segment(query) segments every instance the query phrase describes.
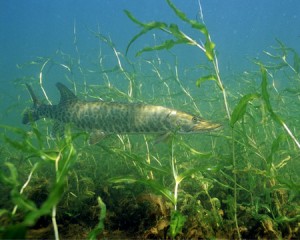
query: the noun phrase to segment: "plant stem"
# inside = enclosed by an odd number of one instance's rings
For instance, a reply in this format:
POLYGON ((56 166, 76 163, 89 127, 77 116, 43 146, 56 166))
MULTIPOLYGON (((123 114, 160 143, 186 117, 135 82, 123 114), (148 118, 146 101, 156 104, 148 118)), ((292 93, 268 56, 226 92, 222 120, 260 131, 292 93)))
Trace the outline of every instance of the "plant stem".
POLYGON ((238 221, 237 216, 237 184, 236 167, 235 150, 235 146, 234 131, 232 127, 232 152, 233 168, 234 186, 234 218, 235 226, 237 231, 238 237, 238 239, 241 239, 241 235, 239 229, 238 221))
POLYGON ((57 205, 53 206, 52 211, 52 221, 53 227, 55 238, 55 240, 59 240, 58 225, 57 227, 56 216, 56 206, 57 205))
MULTIPOLYGON (((28 185, 31 180, 32 176, 34 172, 37 168, 39 164, 37 162, 33 167, 29 175, 28 176, 27 180, 22 187, 20 191, 20 194, 22 194, 25 189, 28 185)), ((16 215, 15 214, 18 208, 18 205, 15 205, 13 211, 12 210, 12 215, 16 215)))
POLYGON ((217 78, 217 80, 218 84, 221 89, 223 97, 225 108, 227 115, 227 116, 230 122, 231 117, 230 110, 229 112, 229 107, 227 99, 227 95, 224 87, 220 77, 218 63, 217 57, 214 51, 214 57, 213 64, 217 78))
POLYGON ((178 181, 178 175, 177 170, 175 165, 176 163, 176 161, 174 157, 174 145, 173 140, 172 138, 171 145, 171 161, 173 176, 175 181, 174 194, 174 209, 176 212, 177 208, 177 203, 178 193, 178 189, 180 181, 178 181))
MULTIPOLYGON (((217 77, 218 86, 219 86, 222 92, 225 108, 229 122, 231 118, 229 107, 227 99, 227 95, 225 89, 221 80, 220 75, 217 57, 214 50, 213 52, 213 60, 212 62, 214 67, 215 73, 217 77)), ((200 0, 198 0, 199 10, 201 20, 205 26, 205 24, 202 9, 202 8, 200 0)), ((195 45, 201 49, 201 50, 205 52, 206 51, 205 47, 201 46, 198 45, 200 44, 195 45)), ((211 37, 209 33, 207 33, 209 41, 211 41, 211 37)))

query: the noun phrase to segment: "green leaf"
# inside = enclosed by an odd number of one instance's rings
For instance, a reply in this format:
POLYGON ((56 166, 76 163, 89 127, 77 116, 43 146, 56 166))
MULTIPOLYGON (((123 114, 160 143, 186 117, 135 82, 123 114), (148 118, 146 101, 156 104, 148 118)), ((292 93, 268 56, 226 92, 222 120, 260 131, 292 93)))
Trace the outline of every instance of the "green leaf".
POLYGON ((265 103, 266 107, 269 112, 272 119, 283 127, 287 133, 293 140, 297 145, 300 149, 300 144, 282 119, 274 112, 270 102, 269 95, 267 88, 268 84, 267 79, 267 72, 264 66, 262 65, 261 64, 262 81, 261 86, 262 96, 265 103))
POLYGON ((186 217, 182 215, 179 211, 174 211, 171 213, 170 230, 170 234, 173 239, 177 234, 179 234, 181 232, 185 222, 186 222, 186 217))
MULTIPOLYGON (((177 40, 167 40, 163 43, 159 45, 152 47, 146 47, 139 51, 136 55, 137 56, 141 55, 142 53, 157 50, 169 49, 178 44, 184 44, 182 43, 194 45, 197 43, 192 40, 182 32, 181 32, 176 24, 170 24, 168 27, 167 24, 163 22, 158 22, 156 21, 148 23, 144 23, 136 19, 129 11, 125 10, 125 14, 135 23, 141 27, 142 27, 142 30, 132 38, 127 46, 126 51, 126 55, 130 47, 135 41, 143 35, 154 29, 158 29, 173 35, 177 40)), ((177 8, 175 6, 170 0, 167 0, 167 2, 170 7, 180 19, 187 23, 191 25, 191 27, 196 29, 202 32, 205 36, 205 42, 204 46, 206 55, 209 61, 213 61, 215 57, 214 51, 215 45, 210 39, 209 34, 205 25, 198 22, 194 20, 190 20, 184 13, 177 8)))
POLYGON ((281 125, 283 125, 283 122, 279 116, 275 114, 271 105, 269 95, 267 88, 268 84, 267 77, 267 73, 266 69, 262 64, 261 66, 262 81, 261 85, 262 97, 269 112, 274 121, 275 121, 281 125))
POLYGON ((178 183, 179 183, 184 179, 187 177, 189 177, 194 174, 194 173, 199 171, 199 169, 195 168, 191 168, 184 171, 184 172, 178 175, 177 174, 176 181, 178 183))
POLYGON ((168 4, 178 17, 182 20, 186 22, 189 22, 189 20, 186 16, 185 13, 184 13, 177 8, 175 6, 170 0, 167 0, 167 2, 168 4))
POLYGON ((138 56, 145 52, 154 51, 156 50, 169 49, 173 47, 175 45, 184 43, 184 40, 180 40, 176 41, 172 40, 166 40, 165 42, 159 45, 158 45, 151 47, 146 47, 141 50, 138 52, 137 52, 136 56, 138 56))
POLYGON ((121 183, 128 183, 128 184, 132 183, 136 183, 138 180, 136 178, 129 176, 125 177, 120 177, 110 178, 109 182, 118 184, 121 183))
POLYGON ((273 141, 271 149, 271 153, 273 154, 278 151, 279 147, 281 142, 285 142, 286 138, 286 135, 282 134, 281 134, 273 141))
POLYGON ((125 13, 130 19, 132 21, 138 25, 142 27, 145 27, 145 24, 141 22, 132 15, 128 10, 124 10, 125 13))
POLYGON ((205 25, 198 22, 194 20, 190 20, 184 13, 177 8, 176 7, 170 0, 167 0, 168 5, 169 5, 176 15, 182 20, 188 23, 194 28, 199 30, 207 37, 208 37, 208 33, 207 29, 205 25))
POLYGON ((151 187, 153 189, 157 191, 167 198, 170 201, 174 204, 175 204, 175 199, 173 194, 169 189, 162 185, 158 183, 153 180, 140 180, 140 182, 151 187))
POLYGON ((64 191, 65 181, 61 179, 60 181, 56 183, 54 187, 51 191, 46 201, 42 204, 41 208, 35 211, 33 211, 26 215, 25 219, 23 223, 28 226, 33 226, 39 217, 50 214, 51 211, 53 207, 57 205, 60 200, 62 196, 64 191))
POLYGON ((286 135, 282 134, 281 134, 275 139, 274 140, 272 144, 271 151, 271 152, 269 156, 267 157, 267 161, 270 165, 271 164, 273 159, 273 155, 279 150, 280 143, 285 141, 286 139, 286 135))
POLYGON ((6 215, 10 216, 11 215, 11 211, 9 211, 6 209, 0 209, 0 215, 1 219, 4 215, 6 215))
POLYGON ((240 100, 236 107, 234 109, 231 115, 230 126, 233 128, 236 122, 240 120, 244 115, 246 111, 247 103, 255 99, 260 97, 260 95, 258 94, 248 94, 244 96, 240 99, 240 100))
POLYGON ((37 209, 37 208, 34 202, 28 199, 24 196, 20 194, 17 190, 18 189, 16 189, 11 192, 11 196, 13 201, 17 206, 25 211, 36 211, 37 209))
POLYGON ((279 43, 279 44, 281 48, 282 52, 282 56, 283 54, 282 58, 286 57, 288 55, 287 52, 288 49, 287 48, 284 44, 283 42, 282 42, 278 39, 275 40, 279 43))
POLYGON ((4 229, 3 233, 1 233, 1 238, 4 239, 25 239, 26 237, 26 233, 27 229, 25 225, 21 224, 14 224, 16 225, 11 225, 5 228, 4 229))
POLYGON ((133 177, 121 177, 119 178, 113 178, 109 180, 110 182, 115 183, 140 183, 146 186, 150 187, 155 190, 162 194, 164 196, 170 201, 174 204, 175 204, 175 200, 174 196, 170 190, 164 186, 158 183, 153 180, 143 180, 137 179, 133 177))
POLYGON ((10 176, 8 176, 8 177, 4 175, 4 171, 1 171, 0 174, 0 180, 1 182, 7 184, 5 185, 10 185, 16 188, 19 184, 18 179, 18 173, 16 168, 12 163, 6 162, 8 163, 5 163, 10 172, 10 176))
POLYGON ((186 22, 191 25, 191 27, 198 30, 203 33, 206 39, 205 46, 204 46, 206 50, 205 54, 210 61, 213 61, 214 59, 214 53, 213 51, 215 47, 215 45, 210 39, 208 31, 205 25, 194 20, 189 19, 184 13, 177 8, 176 7, 170 0, 167 0, 168 5, 169 5, 176 15, 182 20, 186 22))
POLYGON ((200 86, 203 82, 213 80, 213 81, 217 81, 217 76, 213 74, 211 75, 209 75, 201 77, 200 78, 196 80, 196 86, 199 87, 200 87, 200 86))
POLYGON ((163 30, 166 28, 167 28, 167 24, 163 22, 158 22, 156 21, 148 23, 143 23, 137 20, 129 11, 125 10, 126 15, 135 23, 139 25, 139 26, 143 28, 139 33, 132 38, 126 48, 126 50, 125 54, 127 54, 129 49, 133 42, 134 42, 140 37, 150 31, 154 29, 158 29, 163 30))
POLYGON ((205 53, 207 57, 210 61, 213 61, 214 59, 214 52, 215 44, 211 41, 208 39, 207 40, 205 43, 205 51, 206 49, 205 53))
POLYGON ((209 36, 208 31, 205 25, 198 22, 194 20, 190 20, 189 22, 193 28, 200 30, 207 38, 209 36))
POLYGON ((183 33, 181 32, 176 24, 170 24, 169 28, 168 28, 171 32, 173 35, 174 36, 179 39, 186 39, 183 33))
POLYGON ((195 149, 187 144, 187 143, 183 141, 180 143, 182 147, 183 147, 187 150, 193 155, 197 156, 199 158, 208 158, 212 156, 212 153, 210 152, 200 152, 200 151, 195 149))
POLYGON ((270 102, 269 98, 269 94, 267 90, 267 84, 268 86, 267 77, 267 72, 265 67, 261 65, 261 69, 262 79, 261 87, 263 100, 264 100, 267 108, 270 112, 273 112, 270 102))
MULTIPOLYGON (((264 65, 264 68, 270 70, 281 70, 283 68, 287 67, 288 65, 287 63, 283 62, 276 64, 264 65)), ((262 63, 258 61, 253 63, 260 65, 262 64, 262 63)))
POLYGON ((293 66, 297 74, 298 73, 299 75, 300 71, 300 59, 299 55, 295 52, 294 51, 293 66))
POLYGON ((90 232, 87 238, 88 239, 97 239, 97 236, 101 233, 103 232, 104 228, 104 222, 106 214, 106 206, 105 204, 99 196, 98 199, 97 197, 99 207, 101 210, 99 217, 99 222, 95 228, 90 232))

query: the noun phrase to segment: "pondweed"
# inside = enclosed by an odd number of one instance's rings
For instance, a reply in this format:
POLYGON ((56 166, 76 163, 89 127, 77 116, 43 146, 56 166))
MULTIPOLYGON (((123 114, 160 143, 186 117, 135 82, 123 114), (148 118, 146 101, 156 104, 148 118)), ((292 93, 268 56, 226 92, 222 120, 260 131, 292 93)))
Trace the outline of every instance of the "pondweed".
MULTIPOLYGON (((205 24, 190 19, 169 1, 166 1, 176 16, 197 32, 205 44, 199 43, 186 34, 175 24, 155 21, 145 24, 126 11, 127 16, 142 29, 128 44, 127 51, 143 35, 155 29, 167 34, 170 38, 154 46, 141 49, 135 62, 130 62, 104 34, 92 31, 93 35, 109 48, 115 60, 115 67, 105 69, 104 56, 99 56, 92 70, 81 65, 81 61, 75 61, 73 56, 58 51, 54 58, 39 58, 34 64, 40 74, 37 82, 33 77, 24 78, 34 84, 38 82, 44 97, 50 102, 44 83, 53 66, 63 71, 66 81, 72 84, 74 92, 82 98, 112 100, 126 102, 144 102, 191 110, 204 113, 211 119, 223 119, 223 131, 209 134, 181 136, 175 133, 163 138, 152 135, 116 135, 108 136, 96 145, 87 145, 86 134, 76 134, 76 130, 67 128, 64 138, 51 139, 47 132, 48 121, 42 121, 37 125, 30 126, 30 131, 6 126, 1 126, 6 132, 1 150, 1 171, 0 178, 2 195, 0 217, 2 238, 23 238, 29 236, 36 238, 62 237, 67 238, 125 237, 158 238, 299 238, 300 211, 299 206, 299 114, 299 76, 300 62, 298 53, 278 40, 278 47, 265 52, 270 61, 254 60, 258 70, 231 76, 232 82, 221 81, 215 48, 205 24), (163 52, 185 44, 198 48, 208 62, 185 71, 206 70, 203 76, 196 77, 192 86, 183 80, 177 56, 172 55, 175 59, 175 66, 160 61, 164 56, 163 52), (142 59, 144 52, 155 53, 152 59, 142 59), (100 81, 98 76, 104 76, 99 84, 89 84, 89 79, 100 81), (83 80, 79 83, 76 76, 81 76, 83 80), (212 80, 215 84, 208 84, 212 80)), ((82 57, 79 49, 74 41, 77 57, 82 57)))

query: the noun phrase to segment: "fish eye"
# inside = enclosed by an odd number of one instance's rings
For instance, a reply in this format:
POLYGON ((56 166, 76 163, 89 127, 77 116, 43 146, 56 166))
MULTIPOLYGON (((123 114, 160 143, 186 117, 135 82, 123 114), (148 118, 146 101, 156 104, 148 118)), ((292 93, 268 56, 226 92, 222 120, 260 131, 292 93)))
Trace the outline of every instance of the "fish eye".
POLYGON ((193 116, 192 120, 195 124, 196 123, 198 122, 198 118, 195 116, 193 116))

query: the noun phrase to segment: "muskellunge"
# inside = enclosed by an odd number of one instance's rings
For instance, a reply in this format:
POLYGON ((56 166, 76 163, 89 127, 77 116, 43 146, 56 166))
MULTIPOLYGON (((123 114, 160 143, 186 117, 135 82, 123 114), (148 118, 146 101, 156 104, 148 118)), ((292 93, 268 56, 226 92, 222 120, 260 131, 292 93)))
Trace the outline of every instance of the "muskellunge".
POLYGON ((26 84, 33 101, 33 107, 25 111, 22 123, 27 124, 42 118, 49 118, 55 120, 54 129, 60 129, 60 131, 64 129, 64 125, 70 123, 76 127, 85 131, 93 132, 101 132, 105 135, 108 134, 139 133, 143 134, 148 133, 155 133, 166 134, 171 132, 182 133, 196 133, 218 129, 221 125, 216 123, 212 123, 194 115, 181 111, 161 106, 151 105, 139 103, 124 103, 100 101, 87 101, 79 100, 71 90, 61 83, 57 83, 56 85, 60 93, 60 102, 56 105, 49 105, 41 103, 36 96, 30 86, 26 84))

